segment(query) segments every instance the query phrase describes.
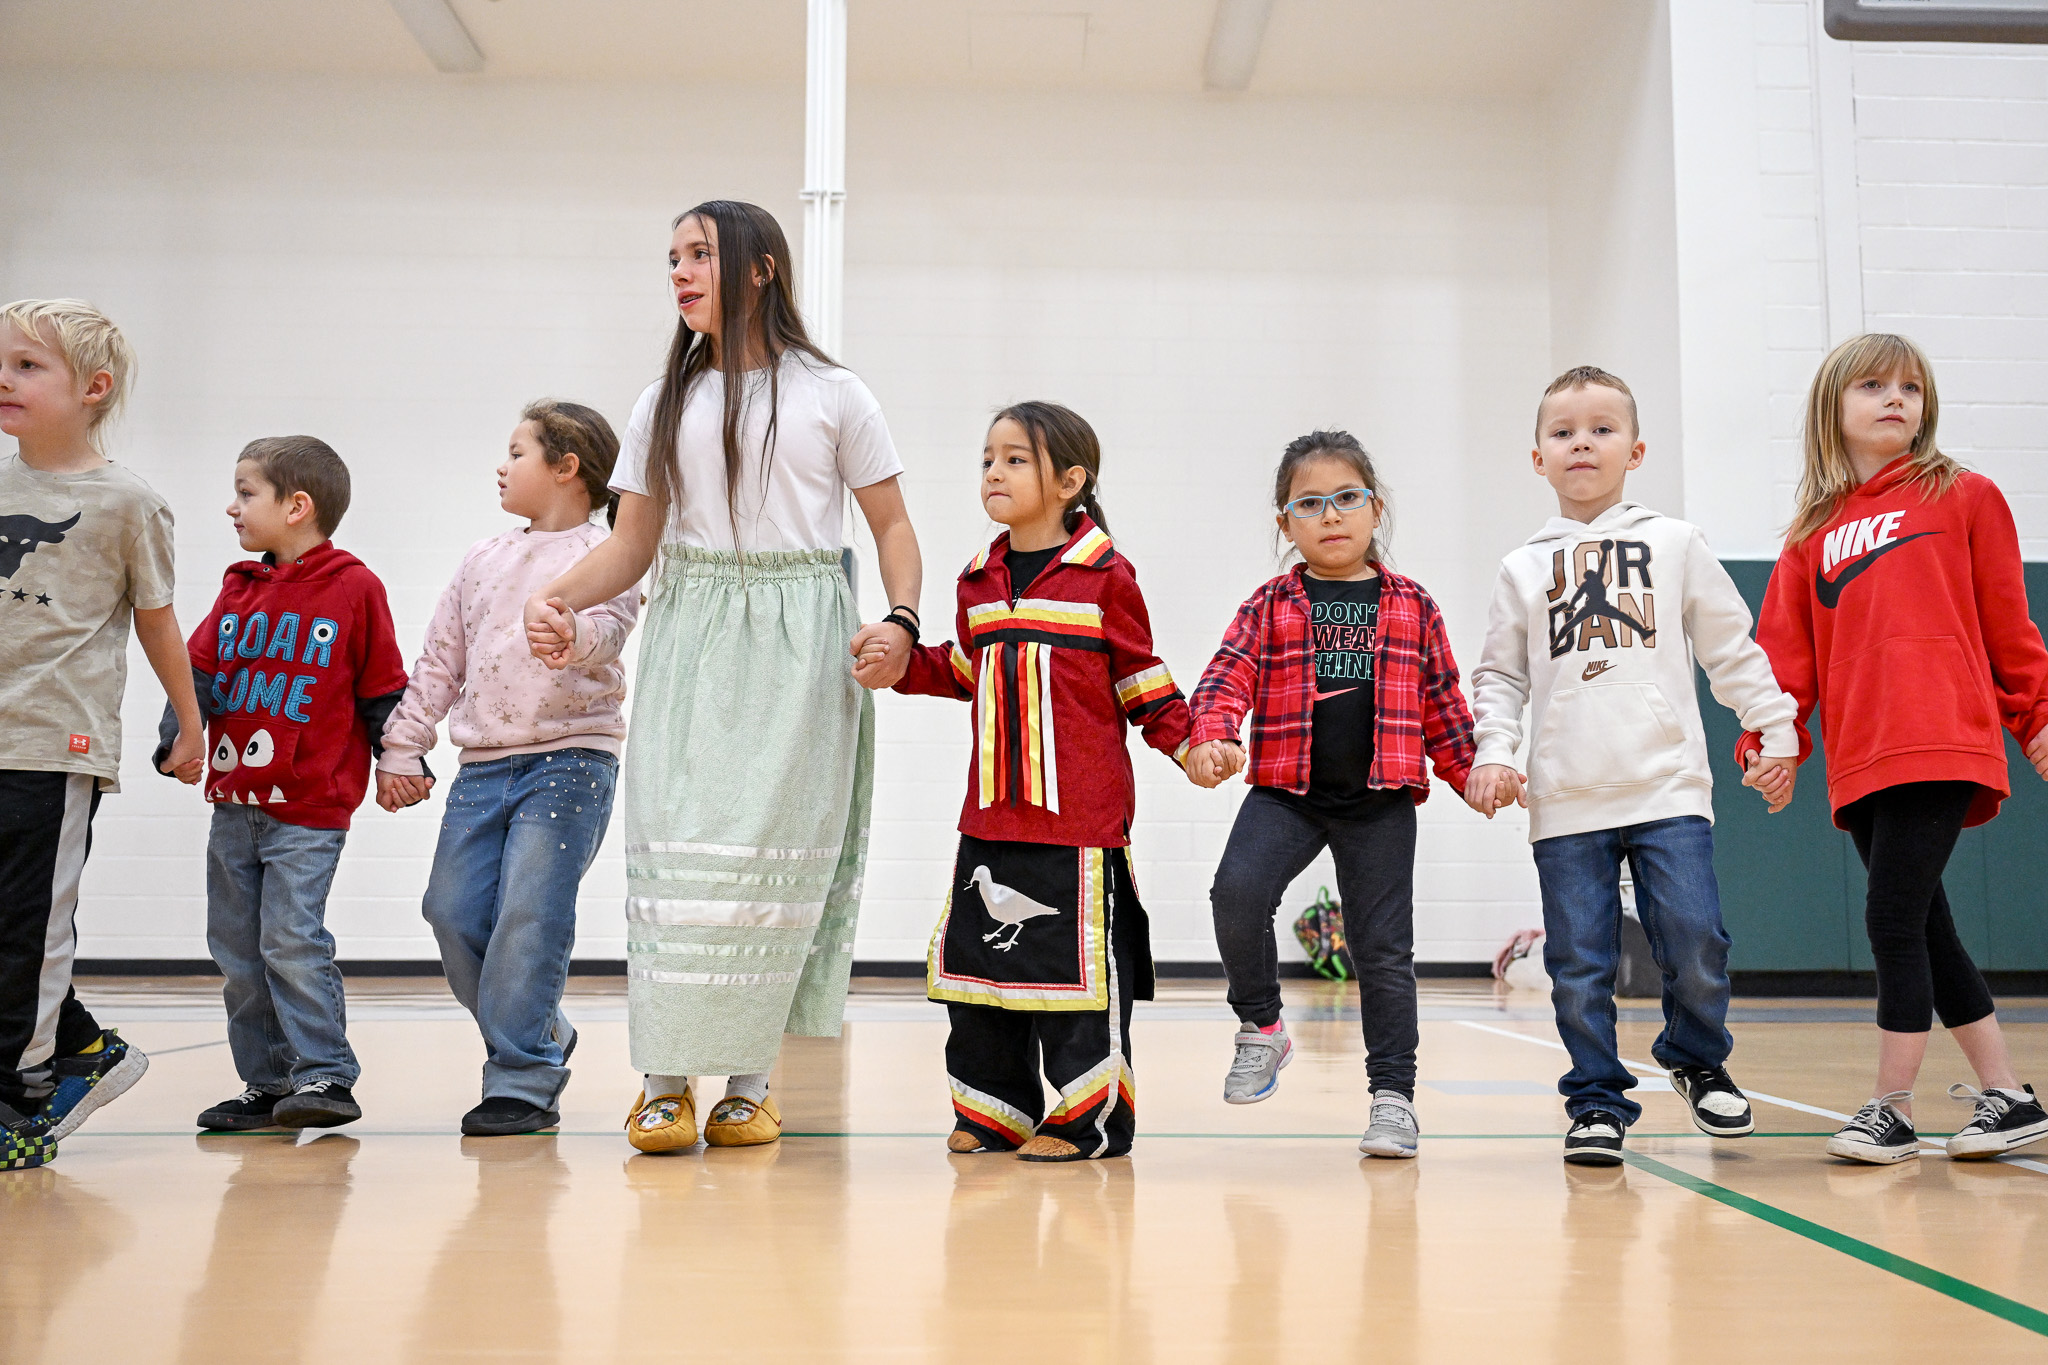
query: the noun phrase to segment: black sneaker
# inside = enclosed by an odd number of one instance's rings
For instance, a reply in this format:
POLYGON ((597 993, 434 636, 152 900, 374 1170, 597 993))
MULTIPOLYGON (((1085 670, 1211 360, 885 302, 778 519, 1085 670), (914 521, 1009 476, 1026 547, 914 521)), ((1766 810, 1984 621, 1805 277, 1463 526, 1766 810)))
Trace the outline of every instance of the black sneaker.
POLYGON ((0 1102, 0 1171, 23 1170, 40 1167, 57 1156, 57 1143, 49 1136, 48 1125, 38 1116, 25 1115, 0 1102))
POLYGON ((1826 1151, 1833 1156, 1874 1164, 1891 1164, 1919 1157, 1920 1145, 1912 1122, 1897 1106, 1900 1101, 1910 1100, 1910 1091, 1901 1090, 1868 1101, 1827 1143, 1826 1151))
POLYGON ((1695 1127, 1711 1136, 1729 1138, 1750 1135, 1754 1128, 1751 1106, 1724 1068, 1686 1066, 1673 1069, 1668 1076, 1674 1090, 1687 1102, 1695 1127))
POLYGON ((250 1087, 234 1098, 217 1104, 202 1112, 196 1120, 196 1126, 207 1131, 247 1131, 278 1127, 273 1115, 274 1107, 282 1097, 250 1087))
POLYGON ((1564 1161, 1577 1165, 1608 1166, 1620 1164, 1626 1124, 1614 1114, 1601 1109, 1591 1109, 1575 1117, 1564 1141, 1564 1161))
POLYGON ((528 1134, 551 1129, 560 1123, 559 1112, 540 1108, 522 1100, 506 1097, 487 1097, 463 1117, 460 1131, 466 1136, 498 1136, 528 1134))
POLYGON ((2030 1084, 2022 1088, 2026 1099, 2016 1099, 2012 1092, 1999 1090, 1980 1091, 1961 1083, 1949 1087, 1948 1094, 1953 1098, 1973 1101, 1976 1107, 1971 1121, 1948 1140, 1945 1150, 1951 1159, 1984 1159, 2048 1138, 2048 1116, 2030 1084))
POLYGON ((350 1087, 331 1077, 322 1077, 303 1083, 291 1094, 278 1099, 272 1112, 272 1120, 278 1125, 289 1128, 333 1127, 360 1119, 362 1111, 355 1101, 350 1087))
POLYGON ((101 1032, 99 1052, 54 1058, 55 1088, 37 1114, 49 1126, 52 1141, 60 1141, 74 1132, 95 1110, 129 1090, 148 1069, 148 1056, 120 1038, 115 1030, 101 1032))

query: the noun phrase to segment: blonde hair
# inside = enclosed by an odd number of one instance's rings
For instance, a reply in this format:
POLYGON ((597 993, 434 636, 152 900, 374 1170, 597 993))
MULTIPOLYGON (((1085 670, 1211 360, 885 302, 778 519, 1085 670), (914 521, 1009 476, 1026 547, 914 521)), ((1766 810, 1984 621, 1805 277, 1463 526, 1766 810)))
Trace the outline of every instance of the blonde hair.
POLYGON ((1803 468, 1795 499, 1796 510, 1787 534, 1788 544, 1800 542, 1824 526, 1859 483, 1842 433, 1842 399, 1849 386, 1867 377, 1888 375, 1901 370, 1916 372, 1923 389, 1923 418, 1907 455, 1912 471, 1907 483, 1918 486, 1924 501, 1946 494, 1963 472, 1963 466, 1937 449, 1936 440, 1938 405, 1934 376, 1928 358, 1912 340, 1893 333, 1866 333, 1839 344, 1820 364, 1809 390, 1803 433, 1803 468))
POLYGON ((1568 370, 1550 383, 1540 399, 1535 434, 1538 444, 1542 439, 1542 403, 1550 397, 1562 392, 1596 386, 1609 388, 1620 393, 1627 402, 1634 439, 1640 439, 1640 421, 1636 400, 1627 384, 1618 377, 1596 366, 1582 365, 1568 370))
POLYGON ((92 409, 88 429, 97 448, 99 429, 118 412, 125 399, 135 364, 133 351, 118 327, 92 304, 79 299, 25 300, 13 302, 0 309, 0 320, 11 324, 29 336, 47 343, 52 338, 74 377, 85 383, 102 370, 110 375, 112 383, 106 396, 92 409))

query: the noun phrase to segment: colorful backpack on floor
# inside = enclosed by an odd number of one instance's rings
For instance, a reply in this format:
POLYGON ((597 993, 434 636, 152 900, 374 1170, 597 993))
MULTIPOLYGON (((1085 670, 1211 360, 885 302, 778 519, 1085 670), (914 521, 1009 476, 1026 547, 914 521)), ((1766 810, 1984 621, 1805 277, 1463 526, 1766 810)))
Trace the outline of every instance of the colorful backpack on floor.
POLYGON ((1317 899, 1295 920, 1294 931, 1314 970, 1325 979, 1340 981, 1350 980, 1353 974, 1346 949, 1341 909, 1326 887, 1319 887, 1317 899))

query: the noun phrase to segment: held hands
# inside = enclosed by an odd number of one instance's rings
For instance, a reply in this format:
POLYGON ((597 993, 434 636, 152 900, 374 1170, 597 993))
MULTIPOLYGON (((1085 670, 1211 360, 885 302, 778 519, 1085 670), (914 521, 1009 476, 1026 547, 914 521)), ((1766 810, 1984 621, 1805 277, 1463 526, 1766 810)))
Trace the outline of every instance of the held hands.
POLYGON ((568 666, 576 641, 576 616, 560 598, 541 598, 536 596, 528 599, 523 613, 528 643, 532 653, 551 669, 559 670, 568 666))
POLYGON ((189 732, 181 727, 161 769, 165 773, 175 776, 181 782, 189 785, 198 783, 203 773, 205 757, 205 733, 203 729, 196 732, 189 732))
POLYGON ((1797 759, 1790 757, 1771 758, 1758 753, 1752 755, 1742 783, 1759 791, 1766 801, 1768 813, 1776 814, 1792 801, 1795 789, 1797 759))
POLYGON ((1530 954, 1538 941, 1544 937, 1544 930, 1526 928, 1517 931, 1507 944, 1502 947, 1493 960, 1492 975, 1496 980, 1504 980, 1509 964, 1530 954))
POLYGON ((2025 748, 2025 756, 2042 779, 2048 780, 2048 727, 2044 727, 2025 748))
POLYGON ((1527 808, 1526 777, 1508 765, 1486 764, 1473 768, 1467 778, 1463 797, 1470 807, 1490 820, 1500 810, 1511 804, 1527 808))
POLYGON ((1184 768, 1189 779, 1197 785, 1206 789, 1214 788, 1243 770, 1247 761, 1242 747, 1228 740, 1213 740, 1191 747, 1184 759, 1184 768))
POLYGON ((899 681, 908 670, 913 643, 910 633, 901 625, 887 620, 864 626, 852 639, 848 650, 855 661, 852 667, 853 676, 861 685, 871 690, 887 689, 899 681))
POLYGON ((394 812, 425 800, 433 787, 433 779, 422 775, 397 774, 379 770, 376 774, 377 804, 388 812, 394 812))

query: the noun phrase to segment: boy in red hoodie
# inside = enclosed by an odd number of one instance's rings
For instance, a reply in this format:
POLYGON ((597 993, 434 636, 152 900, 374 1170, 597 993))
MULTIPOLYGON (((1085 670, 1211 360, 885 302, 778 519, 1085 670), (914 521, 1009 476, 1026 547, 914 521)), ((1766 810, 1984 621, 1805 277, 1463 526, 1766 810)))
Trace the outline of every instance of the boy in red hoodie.
POLYGON ((198 1126, 211 1130, 334 1126, 361 1117, 351 1090, 360 1070, 345 1035, 344 989, 324 920, 325 903, 353 812, 367 793, 373 752, 408 680, 382 584, 361 562, 329 541, 351 497, 348 469, 331 448, 311 436, 258 439, 239 456, 229 513, 243 548, 262 555, 228 567, 221 595, 187 643, 202 706, 208 717, 208 753, 203 788, 214 809, 208 852, 208 948, 225 975, 230 1045, 245 1091, 199 1115, 198 1126))

